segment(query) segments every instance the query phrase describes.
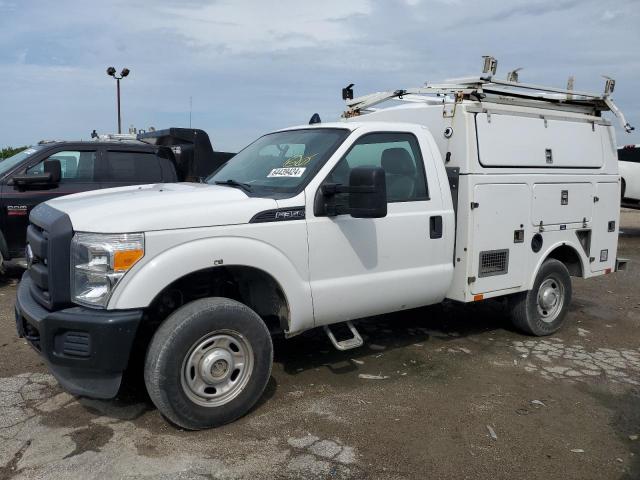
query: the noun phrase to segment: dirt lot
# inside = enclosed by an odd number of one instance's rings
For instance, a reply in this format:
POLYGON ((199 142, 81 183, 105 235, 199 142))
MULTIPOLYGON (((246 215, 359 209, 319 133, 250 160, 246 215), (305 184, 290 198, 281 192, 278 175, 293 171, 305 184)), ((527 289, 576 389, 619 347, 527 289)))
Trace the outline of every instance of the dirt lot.
POLYGON ((576 479, 640 478, 640 288, 640 211, 623 210, 619 255, 633 260, 628 271, 587 281, 574 281, 574 303, 564 330, 549 338, 523 337, 509 328, 501 304, 488 301, 468 306, 448 305, 411 311, 360 323, 368 345, 353 352, 336 352, 321 334, 313 333, 276 343, 276 364, 265 396, 248 416, 226 427, 204 432, 185 432, 168 425, 142 395, 129 395, 113 403, 76 399, 62 392, 29 346, 16 337, 12 310, 16 279, 5 279, 0 292, 0 478, 94 479, 103 478, 213 479, 224 478, 366 478, 501 479, 505 478, 576 479), (382 377, 378 379, 360 378, 362 374, 382 377))

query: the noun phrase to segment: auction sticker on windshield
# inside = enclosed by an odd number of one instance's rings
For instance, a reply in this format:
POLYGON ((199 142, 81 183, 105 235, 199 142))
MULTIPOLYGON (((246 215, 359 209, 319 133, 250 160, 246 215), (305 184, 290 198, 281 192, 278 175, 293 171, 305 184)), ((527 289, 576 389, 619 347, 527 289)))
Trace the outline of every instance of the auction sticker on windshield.
POLYGON ((272 169, 270 173, 266 176, 269 178, 276 177, 301 177, 306 169, 301 167, 286 167, 282 168, 278 168, 272 169))

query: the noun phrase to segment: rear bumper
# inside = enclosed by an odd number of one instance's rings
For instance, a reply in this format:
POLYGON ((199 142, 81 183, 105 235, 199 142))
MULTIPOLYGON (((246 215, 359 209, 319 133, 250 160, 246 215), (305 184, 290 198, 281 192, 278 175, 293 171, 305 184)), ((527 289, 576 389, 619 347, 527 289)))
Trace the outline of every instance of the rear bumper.
POLYGON ((74 307, 56 311, 48 311, 34 300, 31 293, 31 280, 27 271, 23 276, 18 288, 15 310, 16 325, 19 336, 24 337, 42 357, 53 374, 65 390, 76 395, 98 398, 112 398, 117 394, 121 381, 123 372, 127 367, 134 339, 143 314, 142 310, 113 311, 74 307))

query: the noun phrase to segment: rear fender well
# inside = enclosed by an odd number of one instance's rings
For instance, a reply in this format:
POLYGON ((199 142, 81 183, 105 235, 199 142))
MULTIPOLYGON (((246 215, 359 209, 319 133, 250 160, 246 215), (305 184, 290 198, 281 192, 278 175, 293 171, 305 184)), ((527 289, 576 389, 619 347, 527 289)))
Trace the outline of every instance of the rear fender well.
POLYGON ((559 260, 566 266, 571 276, 584 278, 585 273, 588 269, 588 260, 582 252, 579 245, 571 241, 563 240, 565 241, 558 241, 549 246, 538 259, 532 276, 529 283, 528 288, 532 288, 536 277, 542 265, 547 259, 552 258, 559 260))

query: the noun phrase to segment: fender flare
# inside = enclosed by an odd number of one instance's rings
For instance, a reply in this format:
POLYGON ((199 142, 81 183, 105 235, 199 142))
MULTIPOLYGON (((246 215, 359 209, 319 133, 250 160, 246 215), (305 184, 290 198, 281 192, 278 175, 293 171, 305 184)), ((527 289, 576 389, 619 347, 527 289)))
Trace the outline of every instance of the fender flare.
POLYGON ((138 264, 125 275, 114 291, 108 303, 107 309, 123 309, 146 308, 162 290, 175 281, 193 272, 216 266, 244 266, 259 269, 273 277, 283 290, 290 311, 290 332, 314 327, 311 290, 306 273, 298 271, 286 255, 272 245, 260 240, 243 237, 224 236, 199 239, 180 244, 155 254, 151 252, 148 260, 138 264))

